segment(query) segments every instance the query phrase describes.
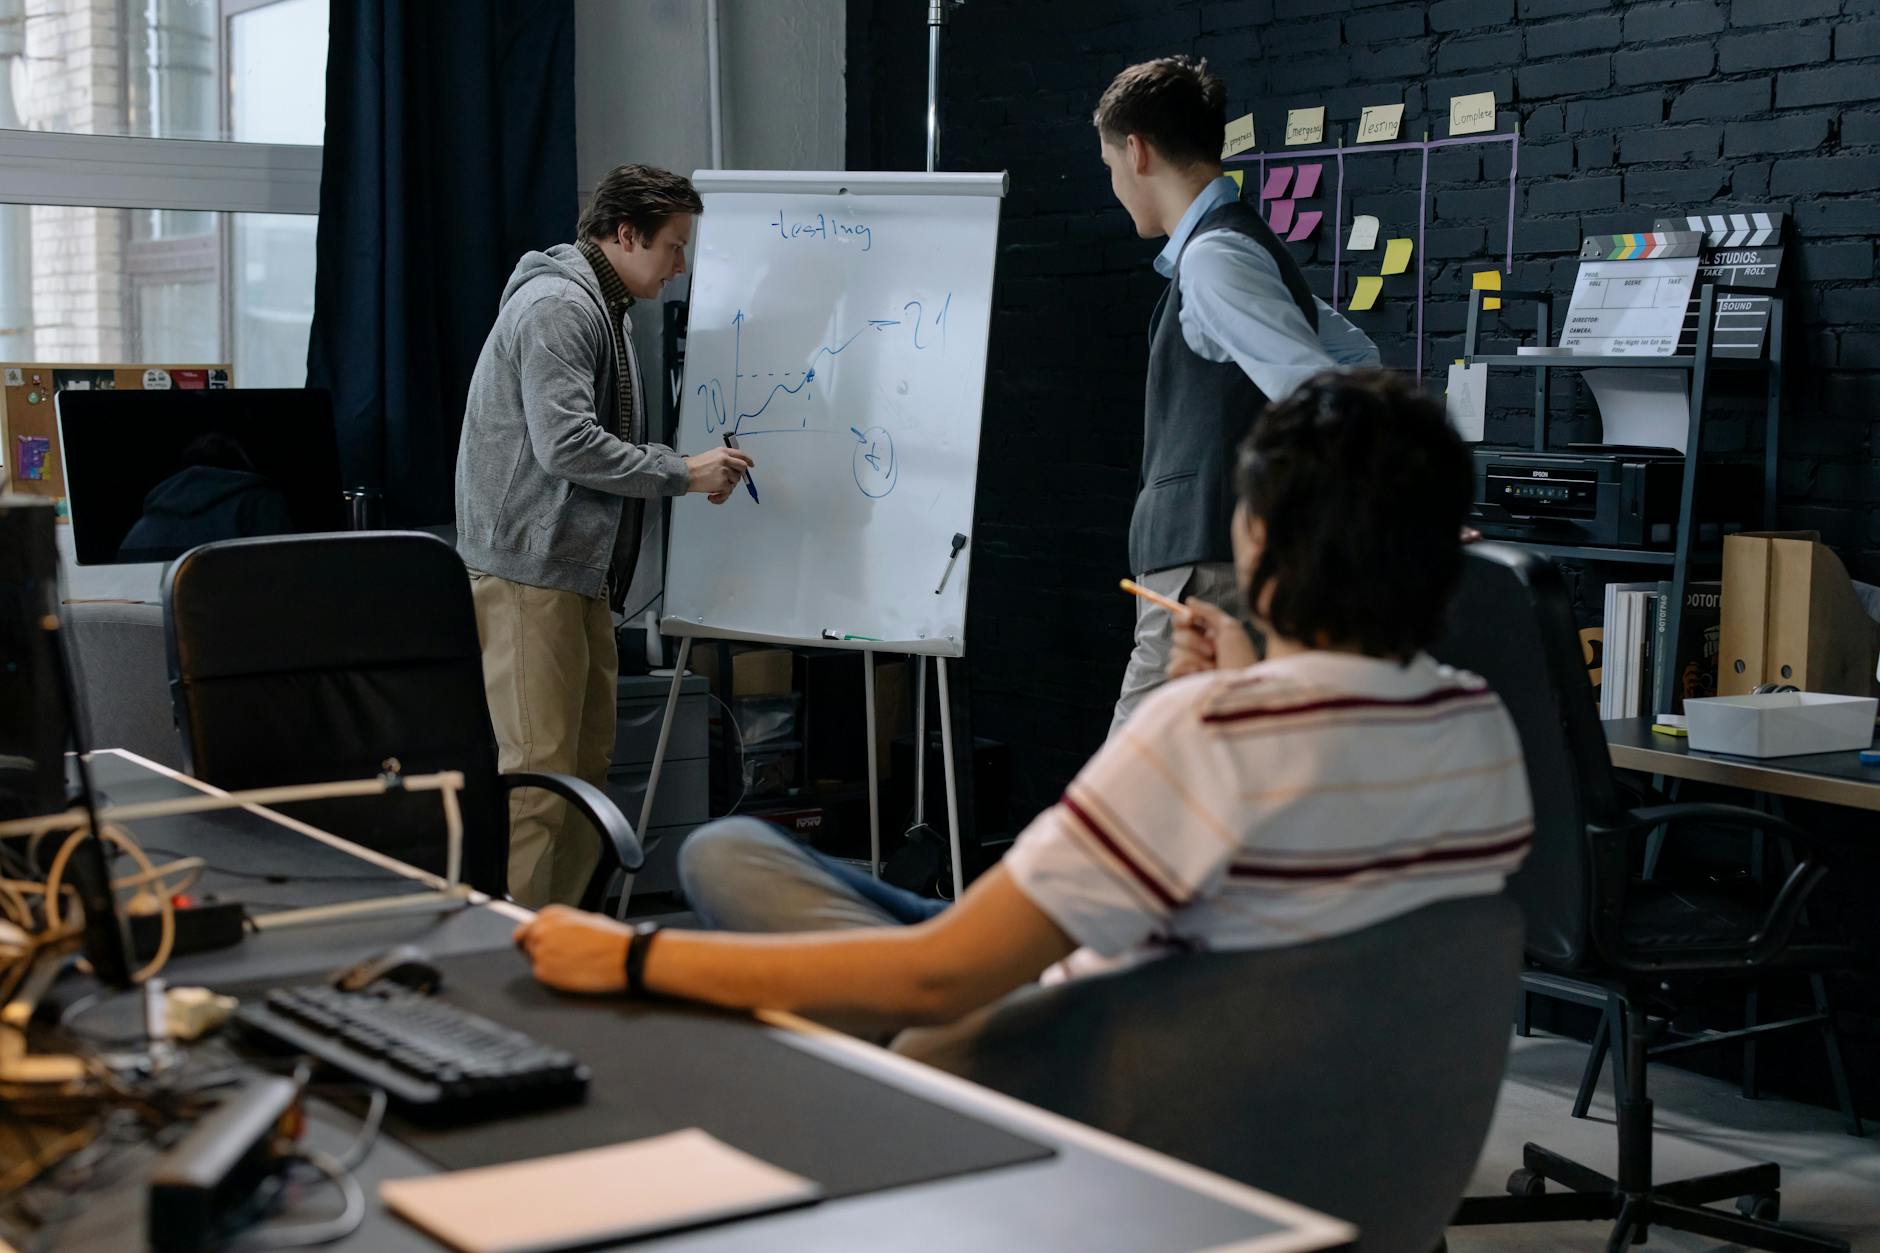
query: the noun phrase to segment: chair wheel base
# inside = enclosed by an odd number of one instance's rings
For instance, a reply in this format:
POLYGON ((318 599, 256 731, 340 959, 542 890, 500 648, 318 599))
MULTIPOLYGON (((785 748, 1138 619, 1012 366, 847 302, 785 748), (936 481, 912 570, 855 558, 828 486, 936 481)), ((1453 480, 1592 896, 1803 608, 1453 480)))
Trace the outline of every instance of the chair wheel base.
POLYGON ((1766 1192, 1744 1195, 1736 1200, 1736 1209, 1744 1216, 1753 1220, 1765 1222, 1777 1222, 1780 1217, 1780 1192, 1766 1192))
POLYGON ((1546 1191, 1546 1182, 1543 1176, 1534 1171, 1523 1168, 1512 1172, 1507 1180, 1506 1189, 1510 1195, 1519 1197, 1544 1195, 1546 1191))

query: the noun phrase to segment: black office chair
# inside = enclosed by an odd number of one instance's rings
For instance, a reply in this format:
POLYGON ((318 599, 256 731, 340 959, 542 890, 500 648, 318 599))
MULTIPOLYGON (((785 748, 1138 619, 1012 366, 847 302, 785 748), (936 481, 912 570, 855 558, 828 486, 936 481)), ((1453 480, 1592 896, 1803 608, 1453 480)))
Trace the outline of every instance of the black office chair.
POLYGON ((1618 1177, 1610 1177, 1531 1143, 1508 1183, 1509 1196, 1468 1198, 1457 1213, 1455 1225, 1616 1219, 1609 1250, 1622 1250, 1657 1226, 1738 1242, 1747 1248, 1805 1253, 1847 1253, 1848 1244, 1777 1224, 1781 1168, 1772 1162, 1654 1187, 1652 1180, 1653 1111, 1647 1092, 1647 1011, 1673 1012, 1689 998, 1695 981, 1828 969, 1849 963, 1851 950, 1801 923, 1802 906, 1825 873, 1810 834, 1766 813, 1729 805, 1692 803, 1628 808, 1615 781, 1563 579, 1550 561, 1516 547, 1485 543, 1470 546, 1450 632, 1433 652, 1440 660, 1481 674, 1502 697, 1522 737, 1537 820, 1532 852, 1509 886, 1527 916, 1526 953, 1534 968, 1604 987, 1618 997, 1626 1012, 1625 1065, 1618 1071, 1618 1177), (1726 886, 1672 885, 1638 876, 1636 850, 1650 830, 1664 825, 1674 839, 1690 823, 1783 834, 1802 857, 1769 900, 1735 894, 1726 886), (1737 1198, 1740 1214, 1709 1208, 1707 1203, 1737 1198), (1546 1194, 1545 1180, 1566 1186, 1567 1193, 1546 1194))
MULTIPOLYGON (((581 904, 593 909, 615 869, 639 870, 642 850, 626 818, 598 787, 565 775, 529 772, 501 774, 485 693, 478 635, 467 572, 452 547, 432 535, 414 532, 352 532, 216 542, 192 549, 165 571, 162 590, 173 700, 189 773, 223 788, 236 789, 374 777, 393 759, 407 776, 446 769, 462 771, 463 879, 491 896, 507 896, 508 794, 518 787, 542 787, 568 800, 601 834, 601 860, 581 904)), ((441 805, 436 794, 392 793, 386 796, 280 806, 295 817, 437 874, 445 869, 446 845, 441 805)))
POLYGON ((1427 1253, 1438 1240, 1481 1154, 1508 1058, 1508 1006, 1520 965, 1522 916, 1505 894, 1440 901, 1352 933, 1281 948, 1177 954, 1115 972, 1025 988, 948 1026, 905 1032, 893 1042, 896 1052, 1355 1224, 1364 1253, 1427 1253))
POLYGON ((167 683, 162 607, 152 603, 70 602, 66 605, 65 626, 89 743, 97 747, 126 749, 167 768, 181 768, 183 755, 174 720, 167 683))

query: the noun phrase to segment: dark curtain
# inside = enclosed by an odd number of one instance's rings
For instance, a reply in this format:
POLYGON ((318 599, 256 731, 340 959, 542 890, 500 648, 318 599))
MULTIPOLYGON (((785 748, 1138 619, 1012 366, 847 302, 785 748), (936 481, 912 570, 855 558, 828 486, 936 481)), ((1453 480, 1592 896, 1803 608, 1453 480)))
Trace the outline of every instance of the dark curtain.
POLYGON ((390 526, 429 525, 451 521, 455 457, 467 386, 508 276, 522 252, 572 239, 577 206, 572 0, 332 0, 315 303, 309 348, 308 385, 333 392, 345 484, 380 490, 390 526))

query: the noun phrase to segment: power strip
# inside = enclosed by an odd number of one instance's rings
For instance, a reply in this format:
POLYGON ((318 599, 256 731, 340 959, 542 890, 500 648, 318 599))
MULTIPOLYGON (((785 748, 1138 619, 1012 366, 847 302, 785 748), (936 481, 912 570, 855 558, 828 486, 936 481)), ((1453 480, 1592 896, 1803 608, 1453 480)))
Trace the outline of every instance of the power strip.
POLYGON ((224 1221, 281 1162, 281 1146, 297 1134, 301 1120, 299 1085, 287 1078, 263 1075, 252 1080, 203 1118, 187 1136, 155 1162, 149 1189, 147 1238, 156 1253, 195 1253, 219 1246, 225 1238, 224 1221))

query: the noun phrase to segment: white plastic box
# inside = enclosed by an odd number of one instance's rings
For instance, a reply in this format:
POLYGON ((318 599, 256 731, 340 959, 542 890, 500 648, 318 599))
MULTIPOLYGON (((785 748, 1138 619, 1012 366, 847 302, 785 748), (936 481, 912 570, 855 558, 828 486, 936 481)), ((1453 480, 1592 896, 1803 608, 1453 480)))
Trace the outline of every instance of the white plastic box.
POLYGON ((1776 757, 1867 749, 1873 740, 1878 699, 1806 692, 1782 693, 1687 699, 1684 703, 1690 750, 1756 757, 1776 757))

